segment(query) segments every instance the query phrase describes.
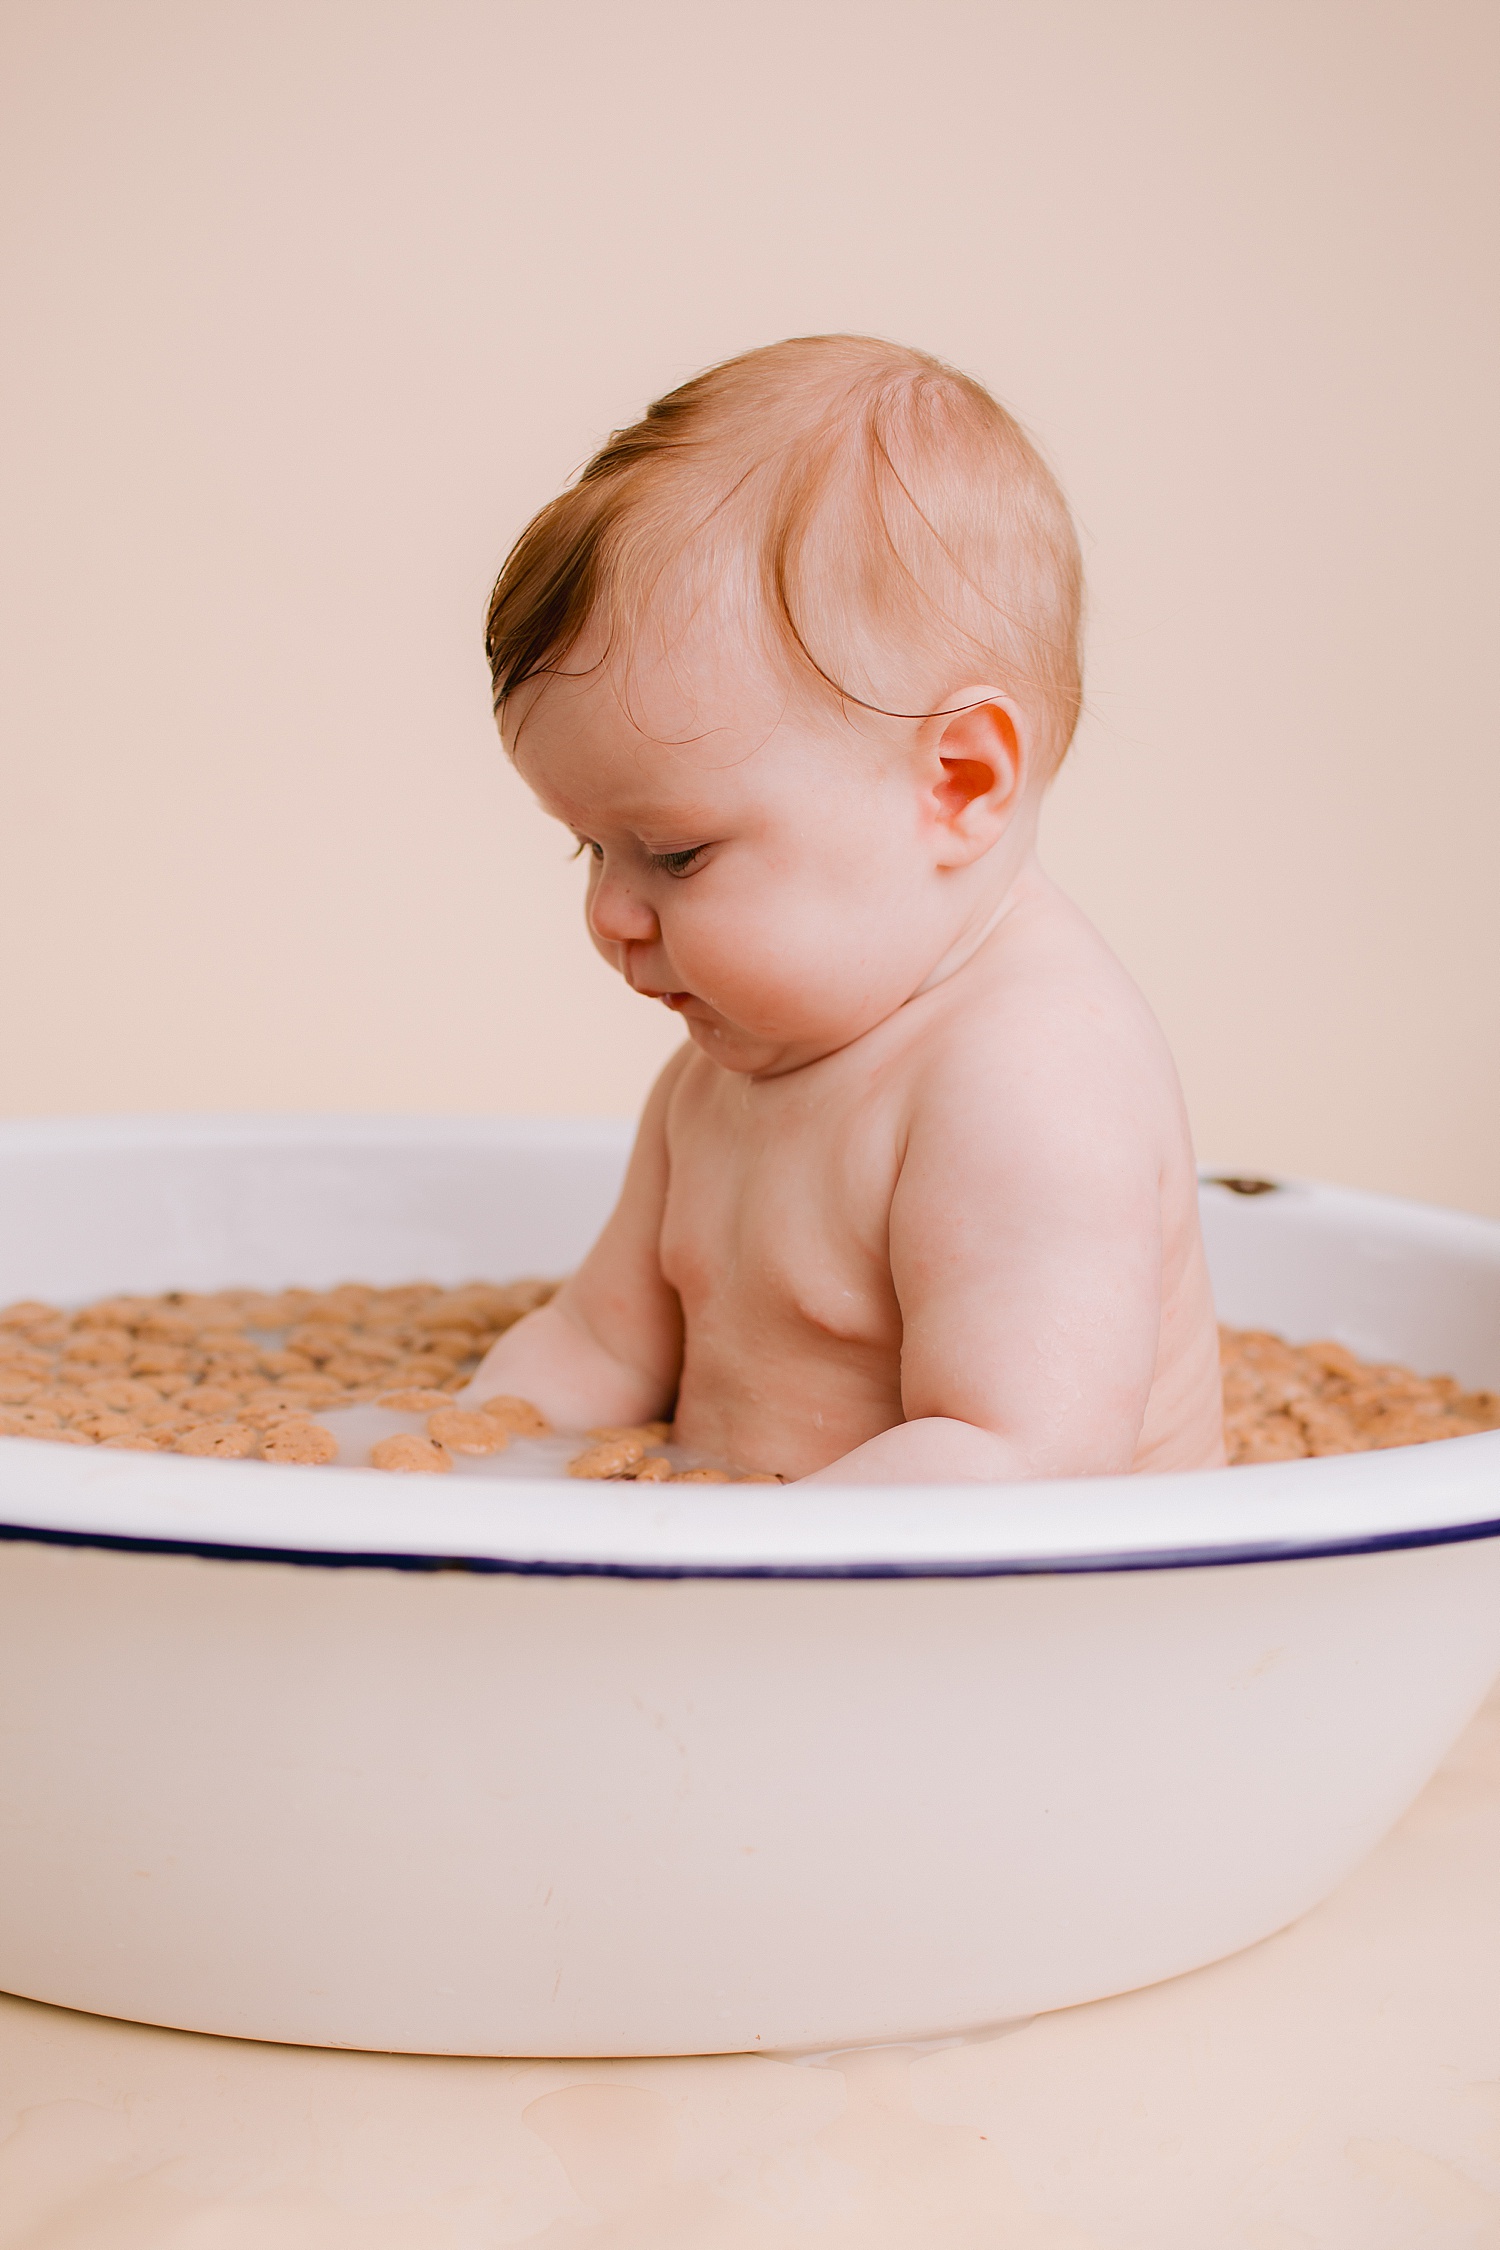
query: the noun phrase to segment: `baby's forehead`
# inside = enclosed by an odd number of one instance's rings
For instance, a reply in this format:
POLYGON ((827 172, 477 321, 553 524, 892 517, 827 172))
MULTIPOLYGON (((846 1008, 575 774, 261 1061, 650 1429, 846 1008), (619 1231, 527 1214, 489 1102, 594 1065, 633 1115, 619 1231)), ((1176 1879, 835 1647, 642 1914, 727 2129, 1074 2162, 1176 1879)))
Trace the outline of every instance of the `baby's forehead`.
POLYGON ((507 744, 519 764, 592 763, 608 769, 627 786, 632 775, 658 786, 680 787, 741 763, 781 725, 796 698, 788 678, 742 621, 700 610, 687 616, 647 617, 628 634, 590 626, 545 679, 519 691, 502 724, 507 744))
POLYGON ((732 724, 697 725, 694 732, 672 735, 661 724, 661 713, 633 712, 605 681, 551 681, 518 727, 510 748, 519 773, 550 812, 577 829, 587 831, 592 821, 657 834, 708 819, 752 788, 757 741, 732 724))

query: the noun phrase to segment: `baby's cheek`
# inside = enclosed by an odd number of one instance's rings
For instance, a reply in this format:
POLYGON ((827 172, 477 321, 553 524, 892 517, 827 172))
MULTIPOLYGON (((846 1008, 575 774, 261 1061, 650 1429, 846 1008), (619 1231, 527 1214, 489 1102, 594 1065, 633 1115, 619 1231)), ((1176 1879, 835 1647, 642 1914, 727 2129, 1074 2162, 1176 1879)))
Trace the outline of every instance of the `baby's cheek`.
POLYGON ((680 952, 673 947, 674 963, 689 985, 728 1018, 781 1031, 821 1027, 831 1008, 836 1011, 847 982, 851 952, 858 955, 858 942, 809 901, 769 898, 750 910, 727 915, 698 930, 680 952))

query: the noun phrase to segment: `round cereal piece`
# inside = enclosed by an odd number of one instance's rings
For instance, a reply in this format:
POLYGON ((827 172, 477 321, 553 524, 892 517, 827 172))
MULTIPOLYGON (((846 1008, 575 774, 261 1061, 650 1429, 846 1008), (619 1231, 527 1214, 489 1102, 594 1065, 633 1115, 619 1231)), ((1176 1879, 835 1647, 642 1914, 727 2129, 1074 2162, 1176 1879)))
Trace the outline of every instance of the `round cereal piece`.
POLYGON ((478 1410, 497 1419, 514 1436, 538 1436, 551 1434, 551 1425, 537 1407, 529 1401, 519 1397, 497 1394, 478 1401, 478 1410))
POLYGON ((90 1364, 96 1368, 119 1368, 132 1357, 135 1346, 129 1333, 116 1327, 80 1332, 69 1339, 63 1354, 65 1361, 81 1364, 90 1364))
POLYGON ((312 1300, 310 1292, 294 1289, 266 1294, 253 1293, 244 1301, 243 1314, 246 1326, 260 1332, 273 1333, 301 1323, 306 1319, 308 1306, 312 1300))
POLYGON ((264 1375, 278 1379, 315 1372, 314 1363, 306 1354, 286 1349, 268 1349, 258 1353, 258 1367, 264 1375))
POLYGON ((200 1418, 192 1413, 178 1413, 178 1408, 163 1400, 156 1406, 144 1406, 135 1417, 135 1426, 162 1440, 162 1444, 171 1444, 172 1438, 180 1438, 184 1429, 198 1429, 200 1418))
POLYGON ((74 1415, 71 1425, 99 1444, 111 1438, 132 1436, 138 1433, 140 1426, 134 1416, 107 1410, 98 1410, 74 1415))
POLYGON ((25 1433, 45 1442, 91 1447, 95 1445, 95 1440, 79 1429, 58 1427, 41 1429, 25 1433))
POLYGON ((444 1447, 429 1436, 413 1432, 405 1432, 390 1436, 377 1442, 371 1450, 370 1465, 381 1470, 399 1473, 445 1473, 452 1469, 452 1458, 444 1447))
POLYGON ((142 1410, 159 1406, 162 1397, 153 1385, 128 1377, 103 1377, 84 1386, 84 1396, 94 1405, 102 1409, 139 1414, 142 1410))
POLYGON ((664 1444, 670 1436, 671 1425, 660 1420, 642 1424, 604 1427, 590 1429, 587 1434, 593 1439, 603 1442, 637 1439, 647 1446, 664 1444))
POLYGON ((650 1483, 670 1481, 673 1475, 671 1462, 664 1456, 648 1456, 639 1462, 631 1473, 633 1481, 650 1483))
POLYGON ((239 1325, 206 1327, 200 1330, 196 1339, 196 1346, 200 1353, 210 1356, 226 1355, 245 1358, 253 1362, 258 1356, 258 1347, 245 1335, 239 1325))
POLYGON ((331 1405, 341 1398, 343 1388, 336 1382, 321 1374, 289 1375, 280 1386, 283 1396, 304 1408, 331 1405))
POLYGON ((50 1323, 59 1317, 57 1308, 38 1300, 19 1300, 0 1308, 0 1329, 26 1329, 50 1323))
POLYGON ((240 1403, 240 1393, 226 1385, 209 1383, 197 1385, 185 1394, 180 1394, 176 1402, 182 1411, 194 1413, 201 1421, 233 1418, 240 1403))
POLYGON ((257 1450, 258 1440, 256 1432, 234 1421, 198 1421, 185 1428, 175 1439, 173 1449, 176 1453, 194 1457, 228 1459, 247 1458, 257 1450))
POLYGON ((646 1446, 640 1438, 633 1437, 613 1439, 592 1445, 568 1463, 567 1473, 570 1477, 588 1480, 618 1479, 627 1476, 646 1453, 646 1446))
POLYGON ((48 1413, 55 1418, 70 1418, 84 1409, 81 1393, 68 1387, 49 1385, 37 1390, 29 1401, 24 1402, 29 1410, 48 1413))
POLYGON ((82 1396, 88 1385, 99 1379, 105 1371, 94 1364, 62 1360, 52 1368, 52 1381, 55 1386, 68 1388, 77 1396, 82 1396))
POLYGON ((198 1335, 198 1323, 185 1314, 173 1308, 163 1306, 146 1315, 138 1324, 136 1334, 141 1341, 185 1348, 195 1343, 198 1335))
POLYGON ((331 1321, 305 1323, 291 1330, 286 1339, 286 1350, 298 1353, 316 1364, 321 1364, 337 1356, 350 1343, 350 1334, 346 1324, 331 1321))
POLYGON ((144 1451, 162 1451, 164 1442, 157 1434, 141 1429, 105 1438, 99 1441, 101 1449, 144 1451))
POLYGON ((23 1405, 34 1399, 44 1386, 40 1376, 33 1374, 0 1375, 0 1407, 10 1407, 23 1405))
POLYGON ((152 1378, 153 1386, 164 1398, 179 1398, 191 1392, 194 1382, 192 1374, 185 1369, 180 1371, 164 1372, 152 1378))
POLYGON ((405 1387, 436 1387, 449 1381, 455 1372, 455 1362, 445 1357, 424 1354, 407 1360, 399 1371, 399 1381, 405 1387))
POLYGON ((386 1382, 389 1378, 389 1369, 380 1363, 368 1360, 356 1353, 345 1352, 326 1362, 324 1371, 330 1379, 338 1381, 344 1388, 356 1388, 367 1384, 376 1379, 386 1382))
POLYGON ((139 1298, 115 1298, 96 1301, 78 1311, 74 1317, 75 1327, 80 1330, 95 1328, 133 1328, 149 1309, 147 1301, 139 1298))
POLYGON ((268 1461, 292 1465, 325 1465, 337 1460, 338 1442, 333 1433, 321 1425, 306 1421, 281 1421, 268 1431, 261 1442, 262 1457, 268 1461))
POLYGON ((510 1433, 493 1418, 452 1404, 429 1414, 426 1427, 430 1436, 453 1452, 471 1456, 486 1456, 498 1453, 509 1445, 510 1433))
POLYGON ((718 1469, 701 1467, 679 1472, 674 1476, 673 1481, 697 1483, 708 1483, 723 1484, 733 1481, 728 1471, 718 1469))
POLYGON ((50 1372, 55 1362, 49 1353, 18 1343, 12 1343, 0 1349, 0 1372, 9 1377, 35 1376, 41 1378, 50 1372))
POLYGON ((434 1388, 408 1387, 403 1389, 380 1393, 377 1402, 383 1408, 394 1411, 425 1414, 451 1408, 453 1401, 449 1393, 434 1388))

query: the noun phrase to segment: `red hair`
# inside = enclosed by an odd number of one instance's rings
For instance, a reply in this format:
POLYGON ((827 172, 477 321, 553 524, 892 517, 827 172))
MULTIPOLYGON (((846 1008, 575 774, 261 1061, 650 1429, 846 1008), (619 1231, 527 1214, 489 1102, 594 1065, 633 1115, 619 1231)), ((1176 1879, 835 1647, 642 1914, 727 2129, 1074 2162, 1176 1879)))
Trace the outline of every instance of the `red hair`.
POLYGON ((1057 482, 1018 424, 977 382, 925 354, 865 337, 796 338, 725 361, 656 401, 638 423, 615 433, 570 486, 530 522, 509 554, 492 593, 485 632, 497 713, 517 688, 560 671, 587 626, 602 625, 607 657, 630 652, 665 581, 697 594, 742 590, 747 624, 800 675, 848 704, 898 717, 926 717, 956 687, 979 678, 1015 693, 1037 716, 1044 759, 1054 765, 1066 749, 1080 713, 1082 576, 1077 536, 1057 482))

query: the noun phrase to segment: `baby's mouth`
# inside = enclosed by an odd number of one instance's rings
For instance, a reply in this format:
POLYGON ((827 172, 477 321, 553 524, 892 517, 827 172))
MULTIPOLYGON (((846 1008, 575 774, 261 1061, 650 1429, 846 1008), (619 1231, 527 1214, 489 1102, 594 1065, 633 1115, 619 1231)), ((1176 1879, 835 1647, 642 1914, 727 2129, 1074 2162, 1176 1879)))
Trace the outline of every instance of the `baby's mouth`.
POLYGON ((665 991, 638 985, 631 986, 640 996, 660 1002, 671 1010, 678 1011, 694 997, 691 993, 683 991, 665 991))

